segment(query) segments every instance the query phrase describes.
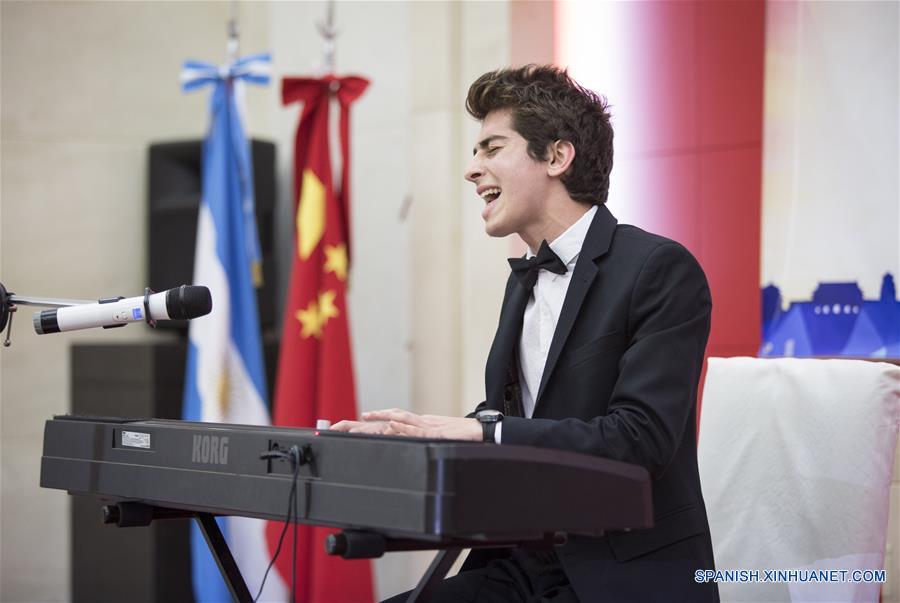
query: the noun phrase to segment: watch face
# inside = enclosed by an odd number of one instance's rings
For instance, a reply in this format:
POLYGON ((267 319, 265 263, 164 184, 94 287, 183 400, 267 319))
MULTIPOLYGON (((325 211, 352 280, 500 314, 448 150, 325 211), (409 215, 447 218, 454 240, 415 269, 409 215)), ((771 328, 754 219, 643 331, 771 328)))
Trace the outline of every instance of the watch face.
POLYGON ((483 423, 489 423, 496 422, 502 420, 503 415, 500 411, 494 410, 483 410, 476 414, 476 418, 483 423))

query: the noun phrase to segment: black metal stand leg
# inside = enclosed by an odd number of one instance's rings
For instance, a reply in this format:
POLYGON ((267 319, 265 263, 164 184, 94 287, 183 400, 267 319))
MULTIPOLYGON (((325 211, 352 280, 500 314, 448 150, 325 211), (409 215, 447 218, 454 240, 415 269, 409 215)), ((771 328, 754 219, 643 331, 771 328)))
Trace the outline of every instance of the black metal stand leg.
POLYGON ((234 600, 238 603, 252 603, 253 599, 216 521, 214 516, 208 513, 197 513, 195 516, 212 554, 218 566, 234 600))
POLYGON ((416 587, 408 597, 405 603, 424 603, 430 600, 435 591, 462 551, 462 548, 451 548, 439 551, 416 587))

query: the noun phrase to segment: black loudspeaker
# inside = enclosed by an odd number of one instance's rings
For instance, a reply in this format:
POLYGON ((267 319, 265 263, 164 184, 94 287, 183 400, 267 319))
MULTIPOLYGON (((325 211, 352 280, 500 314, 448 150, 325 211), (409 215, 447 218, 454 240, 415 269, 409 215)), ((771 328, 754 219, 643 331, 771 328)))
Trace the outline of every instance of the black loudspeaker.
MULTIPOLYGON (((121 528, 101 523, 101 506, 107 502, 98 497, 71 496, 71 581, 73 603, 87 603, 127 601, 131 603, 189 603, 193 601, 189 539, 189 521, 184 519, 154 521, 150 526, 121 528)), ((117 344, 74 344, 71 348, 71 389, 72 413, 82 415, 140 418, 181 419, 187 343, 182 337, 166 341, 117 344)), ((274 337, 265 337, 263 342, 268 388, 272 392, 279 340, 274 337)))
MULTIPOLYGON (((73 496, 71 500, 72 530, 72 599, 74 603, 105 601, 131 601, 137 603, 162 603, 168 601, 193 602, 189 540, 189 523, 185 521, 157 521, 147 527, 120 528, 101 524, 102 498, 73 496)), ((72 382, 71 387, 72 410, 74 414, 129 417, 180 418, 186 353, 186 344, 178 340, 173 343, 104 345, 76 344, 71 347, 72 382)))
MULTIPOLYGON (((197 219, 202 191, 202 140, 150 144, 149 150, 149 217, 149 284, 157 292, 184 284, 192 284, 193 276, 197 219)), ((261 329, 265 331, 276 326, 275 281, 277 274, 274 247, 274 220, 276 189, 276 152, 274 143, 252 140, 252 151, 257 225, 260 239, 264 285, 257 290, 257 298, 261 329)), ((187 321, 161 321, 159 326, 177 328, 183 332, 187 331, 187 321)))

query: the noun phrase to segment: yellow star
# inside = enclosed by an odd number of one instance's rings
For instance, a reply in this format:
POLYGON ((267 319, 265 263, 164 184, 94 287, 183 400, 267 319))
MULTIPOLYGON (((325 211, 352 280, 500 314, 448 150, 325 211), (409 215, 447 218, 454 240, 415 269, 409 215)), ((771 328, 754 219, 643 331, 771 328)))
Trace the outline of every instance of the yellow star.
POLYGON ((295 317, 299 320, 302 326, 301 331, 301 337, 306 338, 314 336, 318 339, 321 335, 322 322, 321 321, 317 301, 312 301, 306 309, 299 310, 295 313, 295 317))
POLYGON ((334 303, 336 295, 334 289, 319 293, 319 316, 320 324, 324 325, 331 318, 336 317, 340 314, 334 303))
POLYGON ((345 243, 335 246, 326 245, 324 250, 326 255, 326 259, 324 268, 325 272, 334 272, 340 281, 345 281, 347 277, 348 263, 347 249, 345 243))
POLYGON ((323 329, 329 319, 339 316, 339 311, 335 304, 336 292, 332 290, 320 292, 317 301, 311 301, 306 309, 299 310, 295 313, 295 317, 301 322, 301 337, 306 338, 313 336, 317 338, 321 337, 323 329))

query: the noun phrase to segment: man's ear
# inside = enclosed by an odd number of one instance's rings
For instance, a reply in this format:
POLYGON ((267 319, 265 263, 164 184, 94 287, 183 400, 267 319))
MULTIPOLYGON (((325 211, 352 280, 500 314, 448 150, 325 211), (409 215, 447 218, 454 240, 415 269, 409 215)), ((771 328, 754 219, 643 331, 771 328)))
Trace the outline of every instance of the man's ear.
POLYGON ((549 160, 547 166, 549 176, 554 177, 560 177, 565 174, 574 160, 575 156, 575 149, 572 143, 566 140, 557 140, 549 146, 549 160))

